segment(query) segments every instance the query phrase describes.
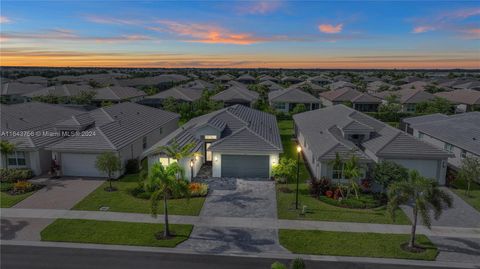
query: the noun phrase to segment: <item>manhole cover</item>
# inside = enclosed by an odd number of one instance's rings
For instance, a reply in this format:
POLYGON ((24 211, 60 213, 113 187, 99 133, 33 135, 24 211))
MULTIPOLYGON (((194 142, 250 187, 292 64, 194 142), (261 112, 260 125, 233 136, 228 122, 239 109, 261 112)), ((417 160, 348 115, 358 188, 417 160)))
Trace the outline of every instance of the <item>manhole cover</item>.
POLYGON ((109 207, 107 206, 103 206, 98 209, 101 211, 108 211, 109 209, 109 207))

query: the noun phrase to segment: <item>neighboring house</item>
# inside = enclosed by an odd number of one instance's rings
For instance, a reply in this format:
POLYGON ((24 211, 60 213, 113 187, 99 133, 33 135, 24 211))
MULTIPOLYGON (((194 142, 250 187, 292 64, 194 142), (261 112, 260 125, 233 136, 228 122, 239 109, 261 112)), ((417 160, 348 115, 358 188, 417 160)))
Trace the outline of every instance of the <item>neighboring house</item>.
POLYGON ((405 84, 401 85, 400 88, 403 89, 415 89, 424 91, 426 86, 427 86, 431 83, 429 83, 425 81, 417 80, 419 81, 415 81, 405 84))
POLYGON ((226 83, 230 81, 235 79, 235 77, 233 75, 229 74, 226 74, 219 76, 216 78, 215 77, 215 81, 222 83, 226 83))
POLYGON ((291 88, 281 90, 273 91, 268 94, 269 103, 276 111, 286 113, 290 112, 294 109, 296 105, 300 104, 304 104, 307 110, 319 109, 320 105, 320 100, 312 95, 301 90, 297 88, 291 88))
POLYGON ((276 78, 269 75, 262 75, 259 77, 259 81, 263 82, 264 81, 271 81, 277 83, 280 81, 276 78))
POLYGON ((434 95, 420 89, 402 89, 404 90, 392 91, 387 91, 375 93, 374 95, 382 100, 386 100, 389 96, 394 95, 398 97, 398 100, 402 106, 402 112, 415 112, 417 104, 435 99, 434 95))
POLYGON ((283 87, 275 82, 268 80, 264 80, 261 82, 257 84, 261 86, 265 86, 267 87, 269 91, 273 91, 285 89, 283 87))
POLYGON ((335 90, 320 93, 320 97, 321 101, 324 106, 331 106, 339 104, 343 104, 347 103, 351 104, 354 109, 363 112, 374 112, 378 111, 378 107, 383 102, 378 98, 369 94, 360 92, 356 90, 349 87, 346 87, 335 90))
POLYGON ((186 88, 203 91, 204 90, 212 91, 216 89, 216 86, 213 84, 204 80, 196 79, 196 80, 189 82, 180 86, 184 87, 182 88, 186 88))
POLYGON ((210 170, 213 177, 270 178, 272 170, 272 165, 277 164, 279 160, 279 155, 283 150, 276 119, 274 115, 240 105, 234 105, 193 119, 189 121, 143 153, 143 156, 148 156, 149 167, 154 163, 160 162, 165 165, 178 160, 169 159, 158 147, 176 143, 182 147, 192 142, 195 146, 191 151, 201 153, 195 158, 179 160, 186 173, 187 178, 191 181, 191 173, 195 177, 202 166, 206 164, 205 169, 210 170))
POLYGON ((46 147, 46 149, 52 152, 51 157, 58 160, 63 176, 105 177, 106 175, 98 171, 95 166, 96 159, 103 152, 113 152, 120 158, 122 167, 121 171, 115 175, 116 178, 123 174, 126 162, 131 159, 139 159, 143 151, 150 147, 175 130, 178 126, 179 115, 158 109, 129 102, 124 102, 108 107, 96 109, 83 114, 77 115, 55 124, 57 130, 79 131, 82 135, 76 135, 62 139, 46 147))
POLYGON ((328 84, 325 87, 330 90, 336 90, 338 89, 347 87, 355 89, 356 87, 356 85, 347 81, 336 81, 336 82, 328 84))
POLYGON ((195 101, 199 99, 202 95, 203 91, 202 90, 183 87, 177 86, 150 96, 145 97, 140 103, 150 106, 157 107, 161 107, 164 100, 170 98, 172 98, 181 102, 186 102, 190 103, 195 101))
POLYGON ((282 83, 293 84, 299 83, 303 81, 302 79, 296 77, 290 76, 286 76, 281 79, 282 83))
POLYGON ((329 84, 332 83, 331 79, 323 75, 317 75, 319 76, 315 76, 308 79, 308 81, 310 81, 315 84, 320 86, 324 86, 329 84))
POLYGON ((457 112, 467 112, 474 111, 480 108, 480 91, 467 89, 461 90, 456 90, 448 92, 439 92, 434 95, 446 99, 457 106, 457 112))
POLYGON ((88 91, 92 91, 96 90, 87 85, 66 84, 64 85, 52 86, 22 95, 29 99, 32 99, 36 97, 46 96, 50 96, 48 95, 64 98, 71 98, 77 96, 82 92, 88 91))
POLYGON ((479 90, 480 92, 480 81, 474 80, 466 82, 459 82, 459 83, 452 86, 453 89, 464 89, 479 90))
POLYGON ((114 103, 118 103, 126 101, 137 102, 141 100, 146 96, 145 92, 132 87, 110 86, 112 87, 107 87, 98 89, 94 89, 96 93, 93 99, 93 101, 99 104, 104 101, 106 101, 114 103))
POLYGON ((2 84, 1 89, 1 99, 3 103, 10 104, 25 102, 28 99, 22 95, 27 94, 40 90, 44 87, 40 84, 31 84, 15 82, 10 82, 2 84))
MULTIPOLYGON (((85 113, 85 111, 76 109, 68 108, 63 106, 36 102, 30 102, 12 105, 2 105, 0 110, 1 118, 1 135, 0 139, 5 139, 15 144, 16 150, 14 153, 8 156, 8 168, 30 168, 35 175, 40 175, 48 172, 51 166, 52 157, 51 151, 46 149, 48 145, 63 139, 61 136, 50 136, 48 135, 55 132, 57 123, 85 113), (14 131, 18 133, 8 134, 14 131)), ((1 156, 2 159, 0 163, 1 168, 5 165, 4 156, 1 156)))
POLYGON ((375 93, 380 91, 391 90, 395 87, 395 86, 379 80, 377 80, 367 84, 367 91, 370 93, 375 93))
POLYGON ((343 105, 337 105, 330 107, 293 115, 296 137, 313 175, 317 178, 326 177, 336 182, 346 182, 342 166, 335 170, 331 162, 336 158, 337 153, 344 160, 354 154, 358 157, 362 173, 361 179, 368 176, 372 164, 386 160, 395 162, 409 169, 418 170, 423 176, 434 179, 441 185, 445 185, 446 166, 447 158, 453 155, 435 147, 371 117, 343 105))
POLYGON ((242 75, 236 79, 239 82, 246 84, 252 84, 256 83, 256 79, 252 76, 248 74, 244 74, 242 75))
POLYGON ((27 76, 16 80, 17 82, 29 84, 39 84, 45 87, 48 85, 48 79, 44 77, 40 76, 27 76))
POLYGON ((248 90, 246 86, 240 83, 232 83, 229 88, 211 97, 212 100, 217 101, 223 102, 225 107, 237 104, 239 104, 251 107, 259 98, 259 94, 257 92, 248 90))
POLYGON ((321 92, 327 91, 327 89, 325 89, 325 87, 320 86, 308 80, 301 82, 290 86, 289 88, 295 88, 300 89, 304 91, 308 92, 316 96, 321 92))
POLYGON ((433 145, 440 149, 443 149, 453 154, 448 160, 449 166, 455 170, 459 168, 463 159, 468 156, 480 157, 480 112, 470 112, 466 113, 448 116, 441 114, 435 114, 435 117, 429 115, 402 119, 408 126, 409 131, 416 137, 421 140, 433 145))
POLYGON ((175 74, 162 74, 164 75, 153 76, 155 77, 135 78, 118 80, 119 85, 124 86, 136 87, 149 86, 155 86, 161 89, 167 89, 177 84, 185 82, 191 79, 183 75, 175 74))

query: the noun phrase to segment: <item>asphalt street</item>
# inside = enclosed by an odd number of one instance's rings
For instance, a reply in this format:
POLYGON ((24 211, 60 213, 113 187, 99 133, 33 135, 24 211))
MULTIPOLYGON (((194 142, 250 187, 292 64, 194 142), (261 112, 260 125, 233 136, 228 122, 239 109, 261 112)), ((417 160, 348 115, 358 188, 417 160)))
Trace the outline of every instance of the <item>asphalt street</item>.
MULTIPOLYGON (((9 246, 4 244, 1 248, 1 268, 10 269, 23 269, 27 268, 32 269, 43 268, 53 269, 57 268, 68 269, 92 268, 113 269, 139 268, 146 269, 153 268, 157 269, 168 268, 181 269, 185 268, 210 269, 224 269, 228 268, 237 269, 243 268, 252 269, 269 269, 274 259, 231 256, 159 253, 129 251, 86 249, 60 248, 52 247, 9 246)), ((307 269, 320 268, 357 269, 401 269, 414 267, 406 265, 394 265, 369 263, 349 262, 319 261, 306 261, 307 269)), ((437 267, 428 266, 416 267, 415 268, 432 269, 437 267)), ((286 260, 279 260, 282 262, 289 262, 286 260)))

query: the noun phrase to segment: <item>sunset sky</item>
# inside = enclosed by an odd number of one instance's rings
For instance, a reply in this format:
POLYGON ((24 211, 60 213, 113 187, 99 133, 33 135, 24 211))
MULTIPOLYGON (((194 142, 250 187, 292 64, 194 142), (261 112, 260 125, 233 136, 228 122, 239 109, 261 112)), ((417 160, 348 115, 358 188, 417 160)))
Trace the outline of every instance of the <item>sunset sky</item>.
POLYGON ((0 22, 1 66, 87 66, 110 67, 222 67, 242 68, 246 67, 297 68, 480 68, 480 6, 477 1, 454 2, 438 1, 348 1, 344 2, 332 1, 147 1, 2 1, 0 22))

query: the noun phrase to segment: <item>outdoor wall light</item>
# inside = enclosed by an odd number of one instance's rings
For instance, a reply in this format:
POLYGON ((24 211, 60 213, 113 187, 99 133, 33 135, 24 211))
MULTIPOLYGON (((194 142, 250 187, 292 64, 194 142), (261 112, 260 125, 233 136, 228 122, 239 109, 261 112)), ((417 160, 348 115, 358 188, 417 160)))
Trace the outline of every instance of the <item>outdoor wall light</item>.
POLYGON ((300 146, 297 146, 297 152, 300 153, 302 149, 301 148, 300 146))
POLYGON ((194 165, 194 160, 191 160, 190 163, 190 167, 193 167, 194 165))
POLYGON ((214 159, 216 163, 218 161, 218 157, 216 157, 214 159))

